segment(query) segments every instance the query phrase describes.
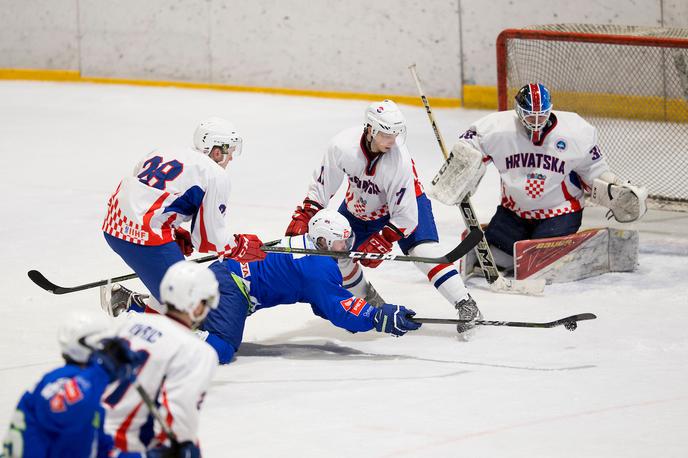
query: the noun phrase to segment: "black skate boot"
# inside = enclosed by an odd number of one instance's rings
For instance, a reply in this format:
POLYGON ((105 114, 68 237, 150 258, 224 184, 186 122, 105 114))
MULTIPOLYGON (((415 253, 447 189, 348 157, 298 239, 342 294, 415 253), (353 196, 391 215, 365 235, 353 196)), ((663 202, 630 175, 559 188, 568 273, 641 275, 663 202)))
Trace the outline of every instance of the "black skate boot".
POLYGON ((468 322, 457 324, 457 332, 462 334, 474 328, 475 326, 472 322, 478 320, 482 320, 482 315, 474 300, 469 294, 467 298, 460 301, 455 304, 455 308, 457 309, 460 320, 469 320, 468 322))
POLYGON ((131 309, 133 305, 137 311, 144 311, 147 305, 145 301, 149 296, 144 294, 137 293, 130 290, 118 283, 109 286, 100 286, 101 307, 109 316, 116 317, 122 313, 131 309))

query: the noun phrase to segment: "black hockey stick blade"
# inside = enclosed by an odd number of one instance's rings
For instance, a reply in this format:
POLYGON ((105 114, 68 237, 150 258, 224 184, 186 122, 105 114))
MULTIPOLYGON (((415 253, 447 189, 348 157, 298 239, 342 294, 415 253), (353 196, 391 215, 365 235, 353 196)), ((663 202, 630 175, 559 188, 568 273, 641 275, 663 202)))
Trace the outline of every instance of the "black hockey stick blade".
POLYGON ((597 318, 593 313, 583 313, 570 316, 553 321, 547 322, 534 322, 502 321, 479 320, 473 321, 456 319, 428 318, 414 317, 409 320, 419 323, 444 324, 460 324, 471 323, 477 326, 499 326, 516 327, 539 328, 551 328, 563 325, 568 329, 572 331, 576 329, 578 321, 591 320, 597 318))
POLYGON ((325 256, 336 258, 370 259, 375 260, 417 262, 435 264, 451 264, 458 260, 472 250, 483 238, 483 232, 478 228, 473 228, 460 244, 444 256, 433 258, 427 257, 400 255, 389 253, 380 254, 378 253, 369 253, 353 251, 337 251, 317 250, 298 248, 264 246, 260 248, 265 252, 272 253, 299 254, 325 256))
MULTIPOLYGON (((60 286, 55 284, 49 280, 38 270, 30 270, 28 273, 28 277, 39 287, 47 291, 58 295, 80 291, 106 285, 110 283, 115 283, 131 279, 138 278, 138 274, 134 273, 88 283, 71 287, 60 286)), ((203 263, 217 259, 217 255, 211 255, 192 260, 198 263, 203 263)))

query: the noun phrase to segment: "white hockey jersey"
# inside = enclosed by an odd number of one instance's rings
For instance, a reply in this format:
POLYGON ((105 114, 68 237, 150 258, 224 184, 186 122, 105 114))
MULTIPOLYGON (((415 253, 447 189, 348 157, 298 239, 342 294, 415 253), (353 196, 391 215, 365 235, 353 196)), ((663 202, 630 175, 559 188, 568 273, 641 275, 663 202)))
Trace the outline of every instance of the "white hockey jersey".
MULTIPOLYGON (((199 424, 199 415, 202 402, 218 364, 217 354, 210 346, 201 340, 185 326, 164 315, 131 313, 118 320, 116 335, 129 341, 132 350, 145 353, 147 358, 137 373, 137 381, 158 405, 161 414, 180 442, 189 440, 196 443, 199 424)), ((116 447, 124 451, 144 451, 154 438, 163 443, 166 437, 152 417, 147 407, 134 387, 128 384, 113 384, 103 395, 102 402, 106 410, 105 430, 113 436, 116 447)))
POLYGON ((607 170, 608 166, 598 147, 596 129, 574 112, 553 112, 552 123, 546 127, 539 141, 535 144, 530 141, 523 126, 514 111, 510 110, 490 114, 476 121, 460 138, 482 153, 485 161, 492 161, 500 172, 502 195, 501 205, 525 219, 543 219, 582 210, 584 203, 584 190, 589 188, 595 178, 607 170))
POLYGON ((142 159, 135 168, 132 175, 124 178, 108 202, 107 214, 102 227, 103 231, 122 240, 143 245, 159 245, 173 241, 173 229, 183 222, 192 221, 192 243, 199 252, 224 252, 232 247, 227 215, 228 200, 231 188, 229 178, 224 169, 207 156, 194 150, 190 149, 170 152, 155 150, 142 159))
POLYGON ((307 199, 312 200, 326 207, 346 176, 349 180, 345 200, 347 208, 356 218, 366 221, 371 221, 389 215, 391 224, 407 236, 414 231, 418 223, 418 215, 416 195, 423 192, 419 182, 415 177, 415 171, 409 152, 405 145, 395 144, 388 153, 377 155, 370 154, 365 146, 362 127, 357 127, 342 131, 333 138, 321 165, 314 171, 313 178, 308 190, 307 199))

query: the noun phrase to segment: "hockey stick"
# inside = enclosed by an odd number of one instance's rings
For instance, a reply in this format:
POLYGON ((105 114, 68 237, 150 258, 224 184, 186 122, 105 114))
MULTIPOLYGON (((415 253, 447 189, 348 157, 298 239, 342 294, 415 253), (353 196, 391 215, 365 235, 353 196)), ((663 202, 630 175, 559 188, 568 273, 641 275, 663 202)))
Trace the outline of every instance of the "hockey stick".
POLYGON ((591 320, 596 318, 596 315, 589 313, 583 313, 570 316, 553 321, 547 322, 533 322, 501 321, 479 320, 474 321, 454 319, 430 318, 422 318, 416 317, 410 318, 410 321, 418 323, 447 324, 460 324, 469 323, 481 326, 503 326, 514 327, 537 328, 550 328, 562 325, 568 330, 573 331, 577 328, 577 321, 591 320))
POLYGON ((169 425, 164 421, 160 412, 148 394, 138 382, 134 382, 134 385, 137 391, 149 410, 149 411, 157 421, 163 431, 169 438, 173 446, 179 443, 176 435, 169 425))
MULTIPOLYGON (((133 273, 85 284, 69 287, 60 286, 55 284, 49 280, 38 270, 30 270, 27 274, 34 283, 41 288, 47 291, 58 295, 80 291, 87 289, 103 286, 113 283, 121 282, 127 280, 138 278, 138 274, 133 273)), ((217 260, 219 255, 209 255, 204 257, 191 260, 197 263, 202 263, 217 260)), ((282 240, 274 240, 265 244, 262 248, 279 243, 282 240)))
MULTIPOLYGON (((529 294, 540 294, 544 291, 545 280, 506 280, 499 272, 488 244, 484 235, 475 248, 477 258, 484 276, 493 291, 497 292, 529 294)), ((413 77, 441 151, 446 162, 448 156, 447 149, 433 115, 431 108, 423 90, 414 63, 408 67, 413 77)), ((471 231, 480 227, 468 194, 459 204, 460 212, 466 227, 471 231)))
MULTIPOLYGON (((30 270, 28 273, 29 278, 39 287, 54 294, 58 294, 58 295, 75 292, 106 285, 110 283, 115 283, 131 279, 138 278, 137 274, 133 273, 85 284, 69 287, 60 286, 53 283, 49 280, 38 270, 30 270)), ((193 260, 198 263, 204 263, 217 259, 217 255, 211 255, 193 260)))
POLYGON ((300 254, 326 256, 336 258, 369 259, 377 260, 396 261, 417 262, 435 264, 451 264, 458 260, 473 249, 483 237, 483 233, 479 227, 471 230, 464 240, 451 251, 443 256, 434 258, 430 257, 411 256, 388 253, 383 254, 377 253, 369 253, 353 251, 331 251, 284 247, 262 247, 263 251, 268 252, 292 254, 300 254))

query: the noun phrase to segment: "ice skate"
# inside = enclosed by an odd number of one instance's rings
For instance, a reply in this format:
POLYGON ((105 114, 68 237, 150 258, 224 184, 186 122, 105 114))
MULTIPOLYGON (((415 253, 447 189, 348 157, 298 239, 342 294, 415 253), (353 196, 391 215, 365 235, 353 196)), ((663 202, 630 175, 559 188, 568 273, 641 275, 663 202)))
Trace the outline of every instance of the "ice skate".
POLYGON ((132 291, 118 283, 112 285, 100 286, 101 307, 109 316, 116 317, 122 313, 128 311, 133 305, 144 311, 147 305, 145 301, 149 296, 132 291))

